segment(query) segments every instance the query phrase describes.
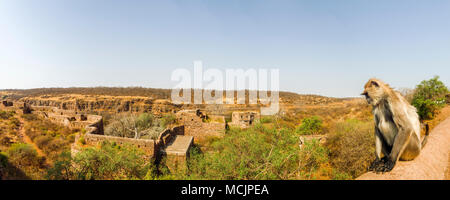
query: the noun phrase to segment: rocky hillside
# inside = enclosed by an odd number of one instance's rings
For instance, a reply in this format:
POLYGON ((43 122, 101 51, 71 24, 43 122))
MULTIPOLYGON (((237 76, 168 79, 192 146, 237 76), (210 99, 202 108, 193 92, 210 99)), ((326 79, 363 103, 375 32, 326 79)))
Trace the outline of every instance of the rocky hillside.
MULTIPOLYGON (((76 110, 84 112, 107 112, 111 113, 134 112, 149 112, 156 114, 172 113, 184 109, 202 109, 213 115, 230 115, 232 111, 255 110, 259 110, 260 105, 256 105, 242 104, 230 104, 214 105, 208 104, 196 105, 192 104, 182 105, 176 105, 171 103, 170 94, 170 90, 166 89, 138 88, 140 87, 126 88, 116 88, 96 87, 94 88, 49 88, 22 90, 0 90, 0 98, 15 101, 22 101, 35 106, 51 106, 63 109, 76 110)), ((311 115, 320 115, 334 117, 351 116, 353 115, 357 117, 361 110, 368 110, 360 99, 346 99, 332 98, 315 95, 304 95, 288 92, 280 92, 279 97, 281 108, 281 114, 302 116, 311 115)), ((247 98, 249 94, 248 91, 245 92, 247 98)))

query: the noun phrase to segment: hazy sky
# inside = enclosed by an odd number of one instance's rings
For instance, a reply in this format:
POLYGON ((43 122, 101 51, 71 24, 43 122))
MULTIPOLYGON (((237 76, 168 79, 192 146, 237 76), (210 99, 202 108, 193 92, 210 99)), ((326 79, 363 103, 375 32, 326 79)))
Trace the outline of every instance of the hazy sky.
POLYGON ((362 0, 348 1, 341 0, 281 1, 244 0, 238 1, 192 1, 162 1, 42 0, 38 1, 0 0, 0 88, 24 88, 86 86, 138 86, 162 88, 170 88, 178 83, 170 81, 172 71, 180 67, 193 70, 193 60, 202 60, 205 68, 280 68, 280 90, 335 96, 356 96, 361 93, 363 84, 371 77, 381 78, 395 87, 412 87, 422 80, 438 74, 448 86, 450 82, 450 1, 416 1, 410 0, 366 1, 362 0))

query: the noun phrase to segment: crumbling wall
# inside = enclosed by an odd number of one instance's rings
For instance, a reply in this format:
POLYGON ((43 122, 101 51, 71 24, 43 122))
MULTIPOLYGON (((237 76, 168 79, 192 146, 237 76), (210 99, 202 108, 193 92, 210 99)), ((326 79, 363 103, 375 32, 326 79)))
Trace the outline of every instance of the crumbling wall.
MULTIPOLYGON (((92 146, 96 146, 101 144, 105 141, 114 142, 119 145, 130 144, 128 145, 133 145, 142 150, 147 155, 151 157, 155 156, 157 144, 155 140, 139 139, 120 137, 102 135, 89 133, 87 133, 83 136, 84 140, 84 144, 87 145, 92 146)), ((77 136, 75 141, 78 142, 80 136, 77 136)))
POLYGON ((183 126, 178 126, 171 129, 166 129, 162 132, 159 135, 157 141, 158 139, 158 143, 162 146, 165 146, 169 144, 174 138, 177 135, 185 135, 185 127, 183 126))
MULTIPOLYGON (((128 144, 129 145, 133 145, 140 149, 150 158, 156 158, 165 154, 161 152, 168 146, 170 146, 177 137, 178 136, 184 136, 186 130, 185 126, 179 126, 168 128, 161 132, 156 140, 146 139, 138 139, 121 137, 109 136, 104 135, 103 117, 98 115, 89 115, 81 114, 76 111, 70 110, 66 110, 49 106, 29 106, 25 103, 22 104, 24 105, 18 104, 21 109, 25 108, 32 112, 41 116, 53 122, 58 123, 71 128, 85 129, 86 133, 81 135, 77 134, 74 142, 72 145, 72 154, 75 154, 80 151, 83 146, 96 146, 106 141, 110 142, 114 142, 120 145, 128 144)), ((188 156, 186 152, 188 152, 191 145, 189 145, 184 154, 177 155, 176 163, 181 163, 180 159, 185 160, 188 156)), ((194 121, 201 124, 203 123, 201 118, 196 117, 194 121)), ((190 142, 193 143, 193 137, 190 142)))
POLYGON ((99 134, 103 135, 104 133, 103 120, 102 116, 96 115, 89 115, 81 114, 75 111, 59 109, 59 108, 48 106, 30 106, 30 111, 43 117, 51 121, 73 129, 85 129, 89 132, 93 134, 99 134))
POLYGON ((162 153, 165 153, 166 159, 166 164, 170 171, 172 171, 185 170, 187 166, 186 162, 190 155, 189 150, 193 144, 194 140, 193 136, 176 135, 171 142, 171 144, 165 147, 167 148, 163 149, 162 148, 162 153))
POLYGON ((231 126, 235 126, 243 128, 247 128, 253 125, 258 121, 260 120, 260 116, 258 112, 246 111, 248 112, 233 112, 232 115, 232 121, 230 124, 231 126))
POLYGON ((226 125, 224 117, 219 117, 222 119, 218 120, 219 116, 215 117, 215 121, 212 121, 205 115, 198 110, 184 110, 186 111, 181 111, 176 114, 177 119, 178 123, 183 124, 185 128, 185 135, 189 136, 193 136, 199 139, 210 136, 214 136, 221 137, 225 134, 226 125), (221 121, 223 122, 216 122, 221 121))
POLYGON ((13 102, 7 101, 2 101, 1 105, 4 107, 12 107, 13 106, 13 102))
POLYGON ((176 135, 184 135, 184 126, 179 126, 171 128, 166 129, 160 133, 157 140, 145 139, 139 139, 120 137, 110 136, 97 134, 97 127, 93 126, 90 126, 86 129, 89 131, 82 136, 76 135, 75 142, 72 146, 72 153, 77 153, 80 149, 80 144, 90 146, 96 146, 101 144, 106 141, 111 142, 115 142, 116 144, 123 145, 125 144, 132 145, 142 150, 150 158, 155 158, 160 155, 161 148, 163 148, 168 144, 174 139, 176 135), (81 136, 84 140, 82 143, 80 140, 81 136))
POLYGON ((320 144, 322 144, 326 143, 326 135, 302 135, 304 136, 299 136, 299 147, 302 148, 305 143, 305 142, 309 142, 313 140, 315 140, 319 141, 320 144))

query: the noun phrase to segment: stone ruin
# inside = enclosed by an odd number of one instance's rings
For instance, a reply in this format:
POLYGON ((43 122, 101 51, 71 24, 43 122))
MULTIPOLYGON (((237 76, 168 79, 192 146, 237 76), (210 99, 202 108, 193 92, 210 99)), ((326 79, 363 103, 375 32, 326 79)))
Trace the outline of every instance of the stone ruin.
POLYGON ((6 101, 2 101, 0 105, 0 108, 4 110, 11 110, 18 111, 23 114, 26 114, 31 113, 31 107, 27 104, 23 102, 16 102, 6 101))
POLYGON ((320 144, 322 144, 326 143, 326 135, 302 135, 304 136, 299 136, 299 147, 302 148, 305 143, 305 142, 309 142, 313 140, 317 140, 320 144))
MULTIPOLYGON (((36 114, 43 118, 58 124, 74 129, 85 129, 86 133, 76 135, 75 140, 71 147, 72 154, 78 153, 83 147, 92 146, 97 146, 106 141, 115 143, 121 145, 127 144, 135 146, 143 151, 149 161, 159 162, 162 157, 166 157, 167 162, 166 163, 170 170, 181 167, 186 166, 186 161, 189 156, 189 150, 194 142, 194 136, 185 135, 185 126, 182 125, 168 128, 161 132, 156 140, 146 139, 138 139, 121 137, 117 137, 104 135, 103 117, 98 115, 83 114, 76 111, 70 110, 60 109, 56 107, 46 106, 31 106, 26 103, 18 102, 14 102, 14 110, 19 110, 25 114, 30 113, 36 114)), ((1 106, 8 105, 8 107, 12 107, 12 103, 2 103, 1 106)))
POLYGON ((209 116, 203 113, 199 110, 184 110, 176 113, 177 123, 185 125, 185 135, 192 136, 196 138, 201 140, 211 136, 220 137, 224 137, 226 129, 226 124, 225 117, 221 116, 209 116))
POLYGON ((1 106, 13 106, 16 110, 18 109, 24 113, 33 113, 38 115, 43 118, 70 128, 75 129, 86 130, 86 134, 76 135, 75 141, 72 145, 72 153, 75 154, 81 150, 81 148, 89 146, 97 146, 106 141, 113 142, 120 145, 127 144, 133 145, 140 149, 144 152, 148 159, 158 162, 165 156, 166 162, 170 170, 181 167, 186 166, 186 161, 189 157, 189 150, 194 142, 194 138, 201 140, 209 136, 221 137, 225 135, 227 124, 224 116, 209 116, 199 110, 184 110, 176 113, 177 121, 178 126, 166 129, 160 133, 157 139, 139 139, 109 136, 104 135, 104 126, 102 116, 81 113, 73 110, 61 109, 57 107, 47 106, 30 106, 29 104, 20 102, 8 103, 2 102, 1 106))
POLYGON ((3 108, 8 107, 9 107, 13 106, 13 102, 7 101, 2 101, 1 105, 3 108))
POLYGON ((233 112, 232 115, 232 122, 228 125, 233 126, 234 126, 242 128, 248 128, 250 127, 260 120, 260 114, 257 112, 249 111, 245 111, 247 112, 233 112))
POLYGON ((31 112, 41 116, 42 117, 51 121, 73 129, 85 129, 87 132, 95 134, 103 134, 103 118, 98 115, 92 115, 79 113, 75 111, 60 109, 55 107, 45 106, 31 106, 30 109, 32 110, 31 112))
POLYGON ((194 139, 192 136, 184 136, 184 126, 177 126, 172 128, 169 128, 161 132, 156 140, 148 139, 138 139, 122 137, 109 136, 88 132, 81 136, 79 135, 76 136, 74 144, 72 144, 72 154, 75 154, 81 150, 81 148, 88 146, 97 146, 106 141, 115 143, 119 145, 129 144, 141 149, 147 157, 147 159, 158 163, 162 157, 166 157, 166 163, 170 170, 172 170, 186 165, 186 161, 189 157, 189 148, 193 145, 194 139))

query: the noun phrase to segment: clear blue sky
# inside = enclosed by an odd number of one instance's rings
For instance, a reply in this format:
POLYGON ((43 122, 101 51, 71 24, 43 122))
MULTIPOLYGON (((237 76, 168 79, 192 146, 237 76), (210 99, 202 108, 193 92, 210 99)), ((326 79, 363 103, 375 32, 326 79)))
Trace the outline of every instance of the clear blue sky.
POLYGON ((450 0, 415 1, 411 0, 366 1, 362 0, 348 1, 324 0, 306 1, 254 1, 250 0, 234 1, 180 1, 164 1, 42 0, 38 1, 0 0, 0 88, 24 88, 86 86, 136 86, 170 88, 176 84, 170 81, 171 71, 181 67, 192 69, 194 60, 202 60, 206 68, 280 68, 280 90, 335 96, 358 96, 366 80, 372 77, 378 77, 396 87, 412 87, 422 80, 437 75, 448 85, 450 81, 450 0))

